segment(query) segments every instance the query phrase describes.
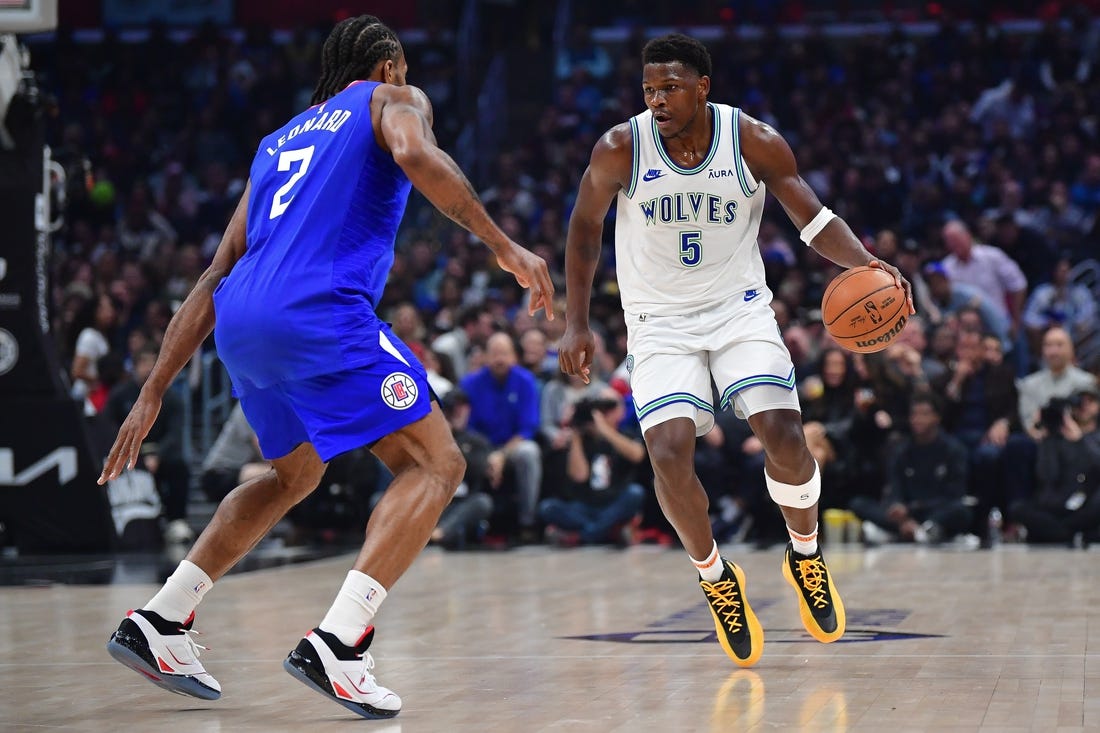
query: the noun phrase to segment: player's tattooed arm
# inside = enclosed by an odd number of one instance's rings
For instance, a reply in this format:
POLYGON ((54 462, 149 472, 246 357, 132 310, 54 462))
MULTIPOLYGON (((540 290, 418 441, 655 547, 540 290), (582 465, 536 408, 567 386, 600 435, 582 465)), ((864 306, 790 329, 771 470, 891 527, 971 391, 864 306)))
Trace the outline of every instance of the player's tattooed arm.
POLYGON ((372 120, 376 120, 376 137, 384 149, 388 150, 414 186, 440 211, 482 240, 493 252, 501 268, 512 274, 521 286, 531 291, 528 309, 531 314, 544 307, 548 318, 553 318, 552 307, 554 288, 546 262, 511 240, 489 216, 469 181, 452 158, 437 146, 435 137, 431 130, 431 107, 424 93, 413 86, 386 87, 380 96, 377 119, 372 108, 372 120))
POLYGON ((438 146, 430 125, 430 104, 422 91, 412 86, 387 87, 379 120, 380 143, 388 150, 416 188, 440 211, 484 241, 495 253, 512 243, 486 212, 471 184, 453 159, 438 146))

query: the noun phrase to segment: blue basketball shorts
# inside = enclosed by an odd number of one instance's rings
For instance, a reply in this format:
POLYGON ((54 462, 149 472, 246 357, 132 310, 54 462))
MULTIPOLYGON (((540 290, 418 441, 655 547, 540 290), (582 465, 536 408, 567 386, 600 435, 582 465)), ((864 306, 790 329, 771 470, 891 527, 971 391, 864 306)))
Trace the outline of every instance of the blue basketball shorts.
POLYGON ((408 347, 383 324, 379 332, 380 358, 370 365, 299 380, 281 382, 266 388, 252 387, 241 396, 241 406, 257 437, 264 458, 270 460, 285 456, 303 442, 312 443, 321 459, 326 462, 345 452, 367 446, 425 417, 430 412, 432 395, 424 369, 408 347))

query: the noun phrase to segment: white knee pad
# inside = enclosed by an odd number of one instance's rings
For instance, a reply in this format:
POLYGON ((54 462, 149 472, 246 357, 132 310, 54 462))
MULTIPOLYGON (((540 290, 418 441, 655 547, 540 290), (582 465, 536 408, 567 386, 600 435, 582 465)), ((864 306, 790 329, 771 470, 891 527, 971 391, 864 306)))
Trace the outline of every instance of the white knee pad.
POLYGON ((811 507, 818 502, 821 491, 821 482, 819 469, 815 461, 814 473, 806 483, 799 485, 786 484, 772 479, 765 470, 766 485, 773 501, 779 505, 793 508, 804 509, 811 507))

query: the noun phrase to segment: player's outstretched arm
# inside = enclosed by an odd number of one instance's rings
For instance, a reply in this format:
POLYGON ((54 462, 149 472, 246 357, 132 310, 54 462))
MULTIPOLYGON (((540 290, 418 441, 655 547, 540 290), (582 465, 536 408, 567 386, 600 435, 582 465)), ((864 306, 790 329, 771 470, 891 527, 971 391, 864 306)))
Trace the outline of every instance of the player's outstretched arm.
POLYGON ((98 481, 101 485, 118 477, 125 468, 133 468, 139 454, 140 446, 159 414, 163 396, 175 378, 213 329, 215 321, 213 293, 218 284, 229 273, 246 249, 246 230, 247 206, 250 184, 246 188, 225 232, 213 260, 169 322, 158 358, 137 400, 124 421, 109 453, 98 481))
POLYGON ((593 280, 601 252, 604 221, 611 203, 618 191, 628 184, 632 166, 632 139, 629 125, 624 124, 613 128, 598 141, 593 150, 589 165, 582 177, 576 202, 569 222, 566 247, 566 311, 567 325, 559 346, 559 366, 565 374, 581 376, 586 383, 594 354, 594 339, 589 324, 589 309, 593 280))
POLYGON ((426 95, 417 87, 407 86, 384 86, 379 123, 380 141, 418 190, 445 215, 478 237, 493 251, 501 267, 512 274, 520 285, 531 290, 529 311, 532 315, 540 308, 544 308, 548 318, 552 319, 554 287, 545 261, 511 240, 497 225, 485 210, 472 186, 453 159, 438 146, 431 128, 432 110, 426 95))
MULTIPOLYGON (((770 126, 742 113, 740 119, 741 153, 752 172, 779 201, 796 227, 805 232, 824 207, 814 192, 799 174, 793 153, 784 138, 770 126)), ((893 276, 899 286, 904 288, 909 302, 910 314, 915 312, 910 284, 894 266, 877 259, 866 249, 847 224, 839 217, 832 217, 808 242, 819 254, 844 267, 855 267, 865 265, 882 268, 893 276)))

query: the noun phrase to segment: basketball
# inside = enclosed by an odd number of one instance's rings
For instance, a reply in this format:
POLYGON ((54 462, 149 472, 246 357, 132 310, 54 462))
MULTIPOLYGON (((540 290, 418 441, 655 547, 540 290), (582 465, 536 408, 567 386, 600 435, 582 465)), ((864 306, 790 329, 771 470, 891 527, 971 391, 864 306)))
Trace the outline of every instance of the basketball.
POLYGON ((848 270, 836 277, 827 287, 822 300, 822 318, 826 329, 843 348, 860 353, 872 353, 885 349, 904 328, 908 320, 908 306, 904 290, 896 285, 894 277, 882 269, 860 266, 848 270))

